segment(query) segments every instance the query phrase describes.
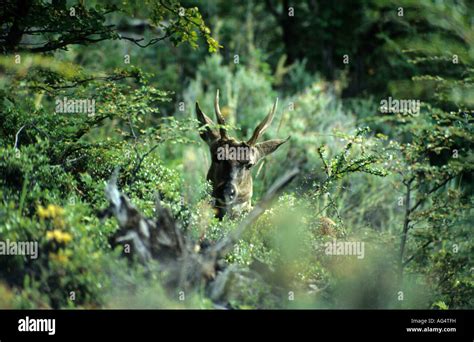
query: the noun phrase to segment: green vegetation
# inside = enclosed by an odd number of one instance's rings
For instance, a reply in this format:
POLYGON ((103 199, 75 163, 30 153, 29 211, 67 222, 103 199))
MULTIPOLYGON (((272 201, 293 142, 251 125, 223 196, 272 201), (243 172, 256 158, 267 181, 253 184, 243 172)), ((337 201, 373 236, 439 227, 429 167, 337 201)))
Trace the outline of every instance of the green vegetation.
POLYGON ((204 110, 211 112, 216 89, 220 89, 221 110, 235 136, 246 140, 279 96, 279 107, 273 123, 265 133, 265 139, 291 136, 291 140, 253 169, 255 205, 280 175, 298 165, 300 174, 244 234, 225 259, 227 270, 236 271, 224 306, 235 308, 474 308, 473 254, 474 100, 474 5, 467 0, 344 1, 331 4, 320 1, 302 1, 293 7, 287 0, 248 1, 237 4, 229 1, 64 1, 24 0, 7 2, 1 7, 0 64, 0 241, 37 241, 38 259, 25 255, 0 255, 0 308, 212 308, 216 305, 202 286, 184 294, 179 287, 170 292, 163 283, 157 260, 146 264, 121 257, 122 247, 112 248, 111 240, 119 227, 115 218, 101 219, 99 213, 109 205, 103 190, 114 169, 119 169, 118 187, 145 216, 154 218, 156 196, 169 209, 187 237, 213 245, 234 230, 244 217, 215 219, 210 187, 205 178, 211 161, 207 146, 200 140, 194 105, 197 99, 204 110), (363 255, 331 255, 326 246, 339 242, 364 243, 363 255), (411 100, 412 111, 383 110, 382 101, 411 100), (66 110, 67 100, 85 100, 83 108, 66 110))

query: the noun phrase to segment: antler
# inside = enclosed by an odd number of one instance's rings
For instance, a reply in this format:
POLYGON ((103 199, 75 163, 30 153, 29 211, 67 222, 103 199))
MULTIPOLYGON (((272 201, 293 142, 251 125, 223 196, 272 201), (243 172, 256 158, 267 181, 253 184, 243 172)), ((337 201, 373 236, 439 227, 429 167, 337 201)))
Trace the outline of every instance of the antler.
POLYGON ((255 144, 259 138, 261 136, 271 123, 273 119, 277 106, 278 102, 278 98, 276 98, 276 100, 272 108, 268 114, 264 119, 255 129, 252 136, 248 141, 247 144, 251 146, 255 145, 255 144))
MULTIPOLYGON (((220 110, 219 103, 219 89, 217 89, 216 94, 215 101, 214 103, 216 116, 218 124, 222 126, 226 124, 225 121, 225 120, 220 110)), ((221 127, 219 129, 222 140, 227 138, 227 133, 225 128, 221 127)))

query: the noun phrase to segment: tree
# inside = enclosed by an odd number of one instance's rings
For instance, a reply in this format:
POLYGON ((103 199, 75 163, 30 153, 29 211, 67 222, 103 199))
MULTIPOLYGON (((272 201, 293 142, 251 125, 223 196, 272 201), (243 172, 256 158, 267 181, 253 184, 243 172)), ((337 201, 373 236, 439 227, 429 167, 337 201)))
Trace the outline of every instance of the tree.
POLYGON ((401 178, 397 187, 403 194, 398 201, 404 208, 402 228, 400 233, 399 272, 401 279, 407 268, 411 271, 421 270, 430 277, 433 286, 438 291, 443 303, 453 307, 467 306, 472 296, 472 283, 469 279, 468 255, 473 251, 469 243, 465 243, 472 221, 473 188, 471 184, 474 174, 474 156, 472 152, 474 145, 473 117, 474 109, 472 98, 474 54, 474 31, 466 17, 457 15, 468 10, 468 5, 463 2, 450 4, 447 17, 445 4, 434 5, 429 2, 407 2, 404 7, 410 34, 393 41, 395 49, 406 52, 407 62, 414 64, 417 72, 410 80, 394 82, 398 90, 393 96, 408 96, 422 101, 419 111, 412 113, 406 112, 387 115, 383 119, 393 124, 394 136, 400 137, 398 142, 392 141, 386 149, 395 152, 392 168, 401 178), (430 34, 417 34, 416 30, 424 32, 426 26, 431 26, 430 34), (415 15, 415 10, 424 13, 421 21, 419 15, 415 15), (440 17, 450 18, 440 22, 440 17))
POLYGON ((147 1, 147 6, 142 7, 127 1, 116 5, 114 1, 108 1, 88 7, 82 1, 78 1, 69 7, 65 0, 55 0, 51 3, 40 0, 9 1, 1 5, 0 16, 4 31, 0 39, 0 49, 3 53, 20 52, 47 52, 64 49, 73 44, 86 45, 112 39, 128 40, 141 47, 147 47, 169 38, 175 43, 188 42, 193 46, 197 46, 198 32, 206 41, 211 52, 216 51, 219 45, 210 35, 210 31, 197 8, 185 8, 177 1, 157 0, 147 1), (107 19, 115 14, 145 16, 146 19, 136 21, 132 23, 126 20, 124 24, 120 25, 109 24, 107 19), (146 42, 141 38, 135 38, 136 30, 142 31, 146 28, 153 32, 155 37, 146 42))

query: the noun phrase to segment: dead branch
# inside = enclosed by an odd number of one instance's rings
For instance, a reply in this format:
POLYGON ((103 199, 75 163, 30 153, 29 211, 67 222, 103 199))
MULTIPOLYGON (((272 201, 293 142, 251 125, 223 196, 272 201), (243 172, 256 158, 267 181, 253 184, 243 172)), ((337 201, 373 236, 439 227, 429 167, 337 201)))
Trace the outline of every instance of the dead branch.
POLYGON ((26 125, 23 125, 17 132, 15 136, 14 150, 15 149, 19 148, 18 147, 19 135, 23 129, 24 129, 26 125))
POLYGON ((176 288, 183 289, 195 288, 204 283, 211 298, 217 302, 224 296, 227 282, 245 277, 243 274, 235 275, 237 268, 232 265, 228 267, 222 267, 222 257, 231 250, 233 246, 241 237, 247 228, 251 226, 268 207, 277 194, 300 172, 296 168, 287 173, 274 183, 256 206, 243 220, 234 232, 225 237, 213 246, 204 249, 196 248, 198 245, 187 236, 181 228, 180 223, 175 220, 169 210, 157 198, 156 207, 156 216, 154 220, 147 218, 141 214, 125 195, 120 192, 117 186, 118 170, 117 168, 106 185, 105 194, 109 202, 109 207, 102 212, 102 217, 116 217, 120 228, 110 241, 113 246, 122 245, 126 256, 131 257, 135 256, 140 262, 146 264, 151 260, 156 260, 160 268, 167 276, 164 282, 166 288, 175 290, 176 288))

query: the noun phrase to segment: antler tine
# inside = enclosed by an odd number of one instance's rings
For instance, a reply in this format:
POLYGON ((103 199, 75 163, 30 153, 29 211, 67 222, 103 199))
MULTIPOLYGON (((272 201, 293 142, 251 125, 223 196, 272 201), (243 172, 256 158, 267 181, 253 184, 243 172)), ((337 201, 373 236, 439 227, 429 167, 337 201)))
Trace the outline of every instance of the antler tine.
POLYGON ((278 102, 278 98, 276 98, 276 100, 272 108, 265 118, 263 120, 255 129, 252 136, 248 141, 247 144, 251 146, 255 145, 260 136, 264 133, 264 131, 268 128, 272 121, 277 107, 278 102))
MULTIPOLYGON (((218 124, 221 125, 221 126, 226 124, 225 121, 225 120, 220 110, 219 103, 219 89, 217 89, 216 94, 215 101, 214 103, 216 116, 218 124)), ((219 131, 220 131, 221 138, 223 139, 227 138, 227 133, 225 128, 221 127, 220 127, 219 131)))

